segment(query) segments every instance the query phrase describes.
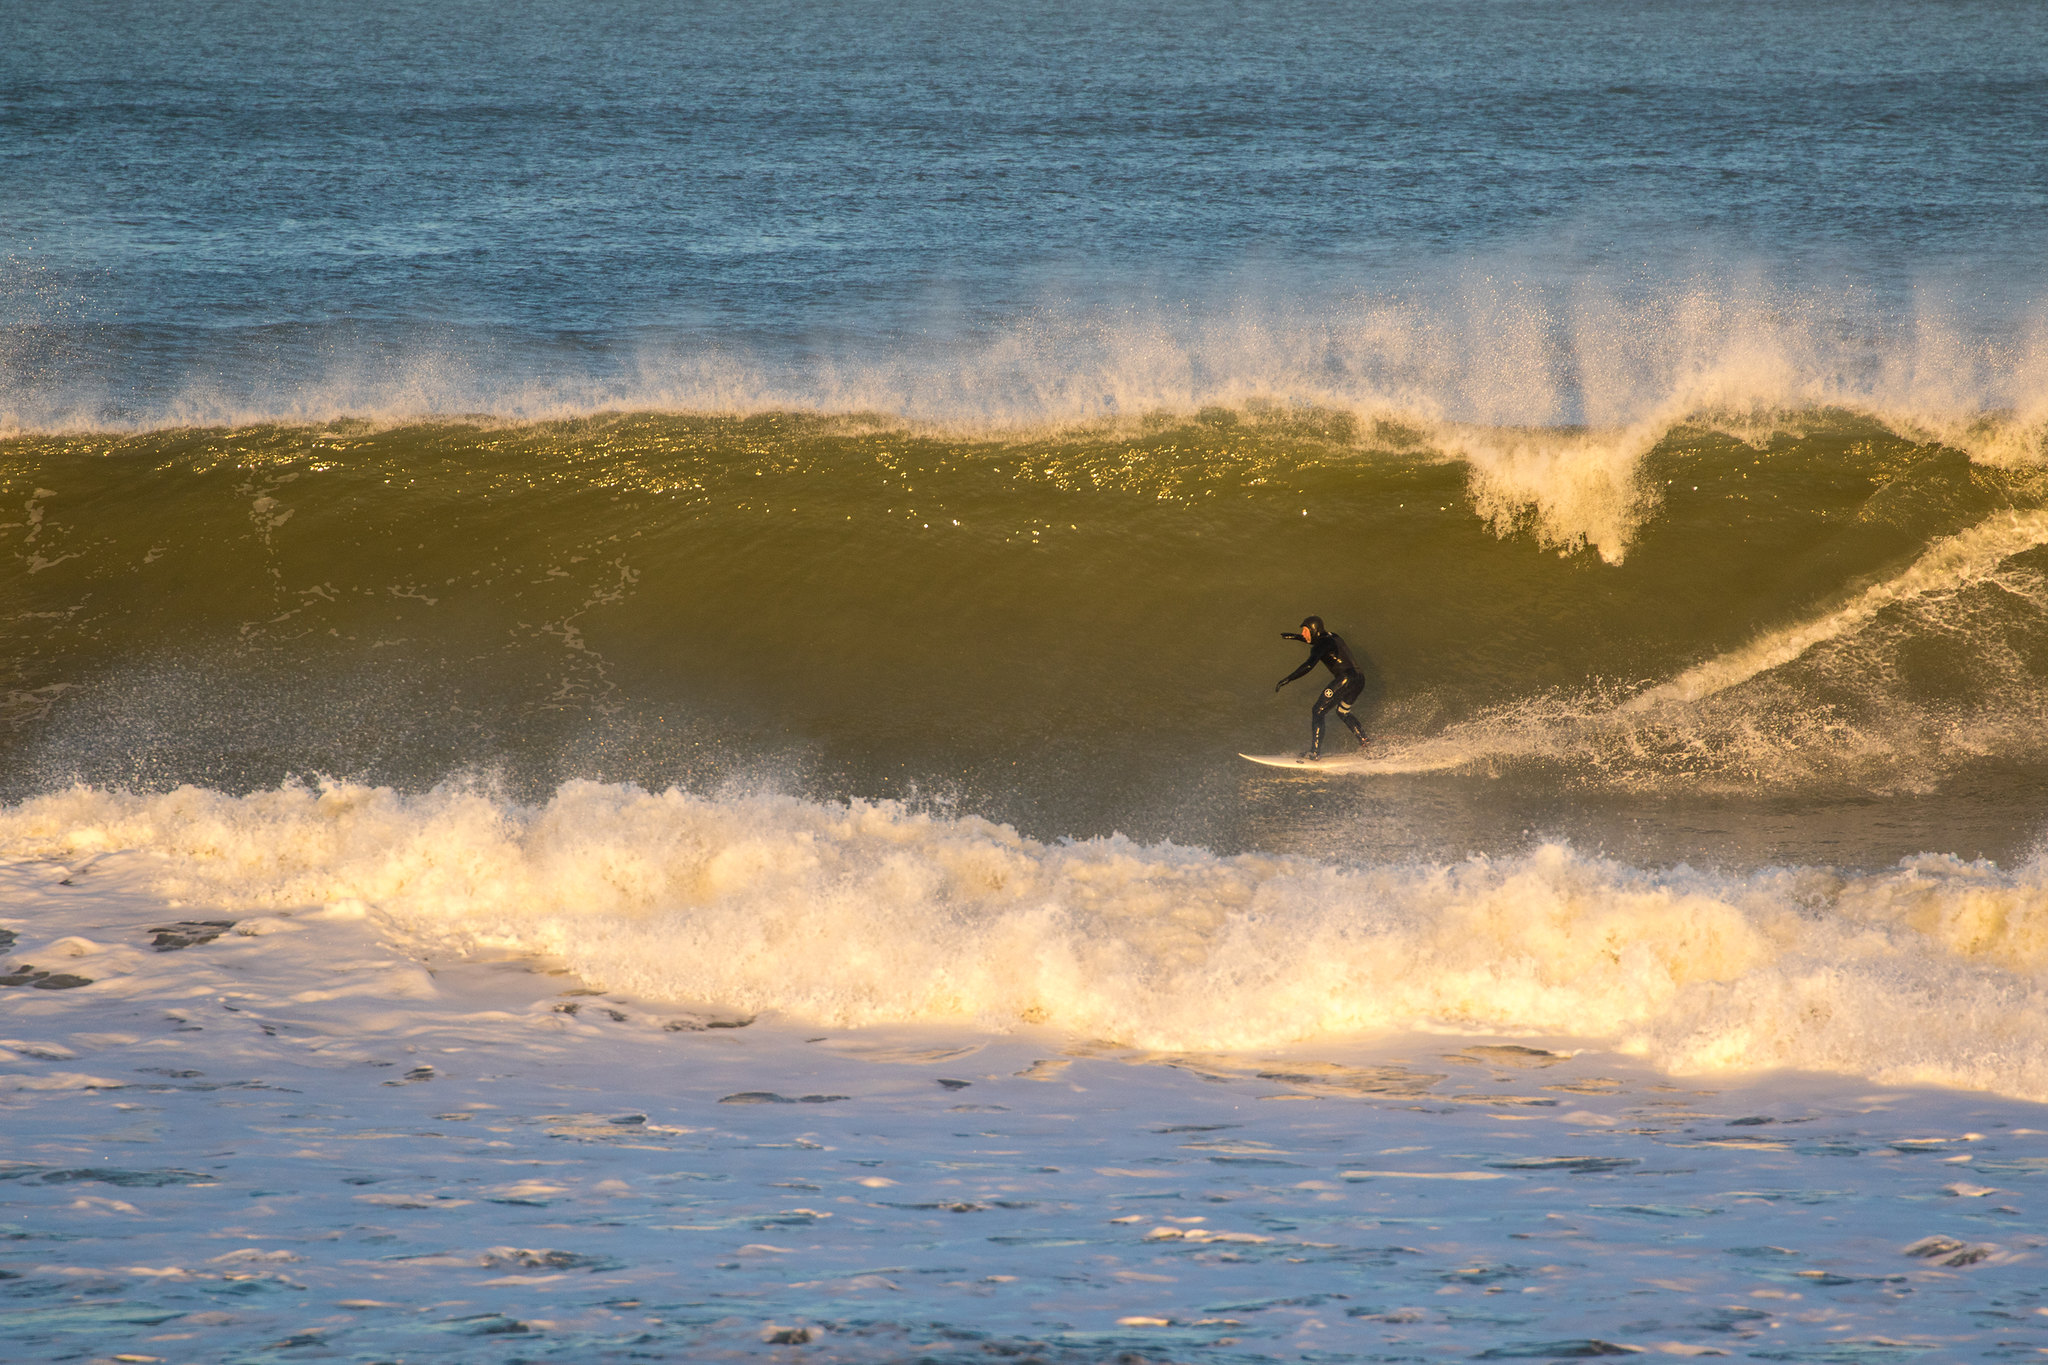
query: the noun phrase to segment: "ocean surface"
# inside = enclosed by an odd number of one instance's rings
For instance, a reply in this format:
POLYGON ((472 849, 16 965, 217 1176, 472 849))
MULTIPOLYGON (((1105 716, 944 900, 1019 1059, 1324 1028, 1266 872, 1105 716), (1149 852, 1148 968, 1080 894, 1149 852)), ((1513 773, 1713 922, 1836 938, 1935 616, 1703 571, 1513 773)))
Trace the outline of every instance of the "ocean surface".
POLYGON ((2031 3, 846 4, 24 3, 0 43, 0 1161, 0 1354, 20 1360, 1543 1360, 1654 1352, 1815 1361, 2015 1359, 2047 1348, 2048 839, 2048 10, 2031 3), (1279 691, 1314 612, 1361 656, 1370 745, 1304 774, 1244 762, 1304 747, 1314 681, 1279 691))

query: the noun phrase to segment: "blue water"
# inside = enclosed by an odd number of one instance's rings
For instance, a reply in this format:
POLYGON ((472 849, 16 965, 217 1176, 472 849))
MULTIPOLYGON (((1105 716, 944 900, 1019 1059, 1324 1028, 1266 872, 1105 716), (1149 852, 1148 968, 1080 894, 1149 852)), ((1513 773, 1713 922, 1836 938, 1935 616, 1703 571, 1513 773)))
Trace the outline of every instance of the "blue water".
MULTIPOLYGON (((754 3, 156 5, 17 3, 0 54, 0 426, 295 412, 492 409, 517 385, 543 384, 569 402, 718 406, 769 390, 832 405, 917 406, 914 379, 873 394, 847 375, 1005 343, 1028 351, 1042 401, 1073 399, 1059 357, 1077 344, 1123 354, 1163 335, 1198 376, 1224 383, 1251 363, 1218 329, 1338 328, 1377 299, 1455 300, 1457 346, 1480 347, 1518 298, 1553 330, 1586 294, 1648 301, 1655 328, 1672 298, 1742 289, 1817 323, 1841 347, 1908 326, 1932 298, 1972 336, 2022 333, 2036 313, 2048 215, 2048 13, 2038 4, 1487 3, 978 5, 754 3)), ((1353 337, 1317 360, 1342 369, 1362 344, 1353 337)), ((1529 418, 1579 417, 1570 398, 1529 418)))

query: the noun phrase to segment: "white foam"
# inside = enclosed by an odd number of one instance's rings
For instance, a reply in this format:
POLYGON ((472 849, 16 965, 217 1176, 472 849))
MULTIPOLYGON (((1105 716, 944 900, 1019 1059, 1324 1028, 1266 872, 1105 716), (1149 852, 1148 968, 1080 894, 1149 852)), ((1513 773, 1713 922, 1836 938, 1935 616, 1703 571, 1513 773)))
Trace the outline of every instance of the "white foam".
MULTIPOLYGON (((572 782, 543 807, 520 807, 456 786, 417 796, 347 785, 231 796, 190 788, 154 796, 71 789, 0 810, 0 851, 64 857, 121 847, 156 859, 155 890, 184 906, 242 910, 344 903, 365 908, 382 930, 418 956, 516 953, 554 956, 607 989, 847 1025, 946 1020, 1004 1029, 1025 1020, 1155 1049, 1249 1049, 1323 1036, 1425 1028, 1597 1039, 1681 1071, 1794 1066, 2048 1098, 2048 869, 2004 870, 1928 855, 1879 875, 1845 878, 1814 868, 1718 877, 1687 871, 1653 874, 1551 844, 1520 857, 1356 868, 1109 839, 1045 845, 980 819, 935 817, 888 804, 820 804, 779 796, 708 796, 572 782)), ((304 933, 256 938, 270 952, 320 955, 325 920, 304 933)))
POLYGON ((83 1073, 55 1072, 34 1073, 0 1073, 0 1092, 27 1090, 33 1091, 54 1090, 116 1089, 128 1086, 129 1081, 99 1077, 83 1073))

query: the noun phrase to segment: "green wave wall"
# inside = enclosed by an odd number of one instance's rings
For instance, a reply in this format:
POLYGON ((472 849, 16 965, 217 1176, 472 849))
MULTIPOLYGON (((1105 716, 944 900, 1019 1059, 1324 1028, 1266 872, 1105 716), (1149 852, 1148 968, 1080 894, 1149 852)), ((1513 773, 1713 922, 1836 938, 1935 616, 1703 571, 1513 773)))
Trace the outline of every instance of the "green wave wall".
POLYGON ((0 445, 0 759, 9 798, 67 782, 249 789, 316 773, 421 787, 463 771, 538 791, 568 776, 697 785, 785 775, 830 791, 970 800, 1053 833, 1088 833, 1239 779, 1233 752, 1300 748, 1312 684, 1272 694, 1301 651, 1277 635, 1315 611, 1371 659, 1373 726, 1391 747, 1435 745, 1455 772, 1528 772, 1565 786, 1874 792, 1939 787, 1952 773, 2039 757, 2048 709, 2048 554, 2025 524, 1950 573, 1931 573, 1759 671, 1701 694, 1640 703, 1665 683, 1771 635, 1822 623, 1960 536, 2040 511, 2048 486, 2033 463, 1987 463, 1856 414, 1822 412, 1735 435, 1706 422, 1667 429, 1615 477, 1611 449, 1596 470, 1626 506, 1626 545, 1576 540, 1554 512, 1591 467, 1561 434, 1557 502, 1504 499, 1464 451, 1475 439, 1321 413, 1253 409, 1003 440, 955 436, 855 417, 622 415, 555 424, 279 427, 13 439, 0 445))

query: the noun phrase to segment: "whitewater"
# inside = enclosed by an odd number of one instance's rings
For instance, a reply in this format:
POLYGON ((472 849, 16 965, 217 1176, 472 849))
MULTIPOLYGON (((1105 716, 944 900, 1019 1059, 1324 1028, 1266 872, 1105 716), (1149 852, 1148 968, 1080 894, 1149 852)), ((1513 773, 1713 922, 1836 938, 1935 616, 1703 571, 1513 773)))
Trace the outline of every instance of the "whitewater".
POLYGON ((52 793, 7 813, 4 1085, 9 1265, 22 1287, 5 1329, 30 1358, 109 1350, 166 1360, 319 1352, 477 1359, 813 1356, 836 1360, 1361 1355, 1484 1348, 1511 1358, 1800 1351, 1974 1356, 1988 1316, 2025 1341, 2041 1239, 2026 1211, 2042 1158, 2038 887, 2030 875, 1929 857, 1877 876, 1644 874, 1552 845, 1520 858, 1360 871, 1111 840, 1047 847, 985 821, 768 797, 702 798, 583 783, 536 810, 474 792, 52 793))
POLYGON ((951 1022, 1000 1031, 1028 1022, 1155 1051, 1253 1050, 1328 1036, 1430 1030, 1583 1038, 1683 1073, 1795 1067, 2048 1098, 2048 1026, 2037 983, 2048 941, 2039 872, 1925 856, 1873 876, 1778 868, 1735 879, 1678 869, 1656 877, 1550 844, 1517 858, 1343 869, 1303 861, 1101 840, 1045 846, 981 819, 933 817, 888 804, 821 805, 788 798, 715 799, 575 782, 537 809, 447 787, 410 800, 383 788, 298 788, 234 799, 188 787, 156 798, 78 790, 12 807, 0 834, 8 849, 62 864, 144 856, 136 875, 181 912, 317 911, 316 918, 366 919, 423 959, 530 958, 559 962, 595 990, 785 1015, 838 1026, 951 1022))

